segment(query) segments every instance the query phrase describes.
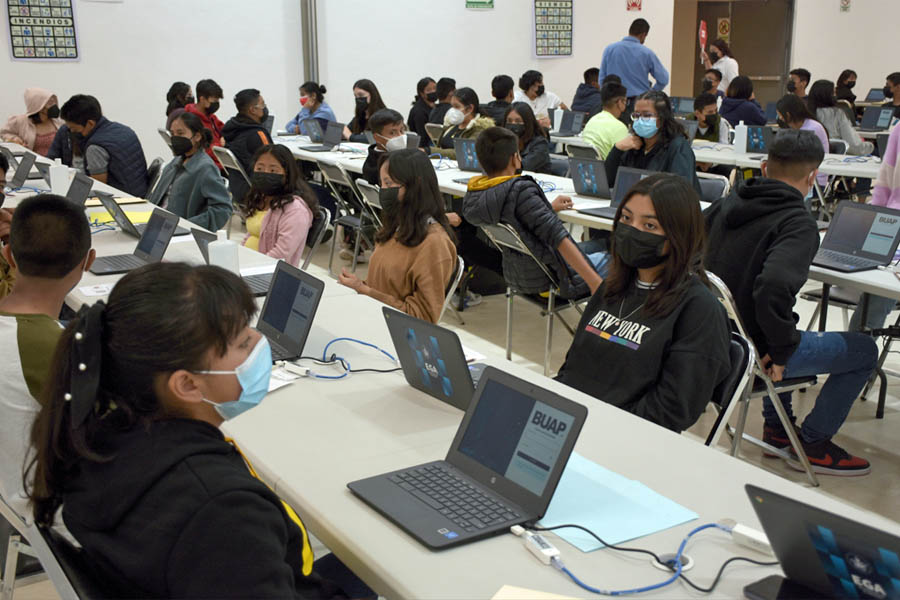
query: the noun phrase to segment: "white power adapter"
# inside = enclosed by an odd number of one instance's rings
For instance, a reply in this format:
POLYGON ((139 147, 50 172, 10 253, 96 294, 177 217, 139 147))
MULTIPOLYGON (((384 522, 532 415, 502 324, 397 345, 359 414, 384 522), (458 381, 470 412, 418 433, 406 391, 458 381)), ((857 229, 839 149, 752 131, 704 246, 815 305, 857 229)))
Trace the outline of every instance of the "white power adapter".
POLYGON ((284 361, 276 361, 275 365, 283 368, 287 371, 296 375, 303 377, 308 377, 312 375, 311 370, 307 367, 296 365, 290 362, 284 361))
POLYGON ((773 551, 766 535, 762 532, 747 526, 740 524, 736 524, 731 531, 733 541, 738 544, 764 554, 771 556, 773 555, 773 551))
POLYGON ((560 551, 546 540, 542 535, 525 530, 522 526, 511 526, 511 532, 516 535, 523 538, 524 545, 536 558, 546 565, 550 565, 553 558, 560 557, 560 551))

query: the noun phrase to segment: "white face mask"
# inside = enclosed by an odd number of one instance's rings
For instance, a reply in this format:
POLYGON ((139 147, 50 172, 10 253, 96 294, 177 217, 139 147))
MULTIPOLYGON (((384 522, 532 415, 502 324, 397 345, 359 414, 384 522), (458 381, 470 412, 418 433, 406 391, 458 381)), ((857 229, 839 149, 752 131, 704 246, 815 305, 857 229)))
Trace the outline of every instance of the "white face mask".
POLYGON ((445 120, 448 124, 453 125, 458 125, 462 123, 465 118, 464 113, 460 110, 454 107, 446 112, 445 120))
POLYGON ((386 150, 389 152, 405 149, 407 146, 407 137, 406 132, 396 137, 388 139, 384 145, 386 150))

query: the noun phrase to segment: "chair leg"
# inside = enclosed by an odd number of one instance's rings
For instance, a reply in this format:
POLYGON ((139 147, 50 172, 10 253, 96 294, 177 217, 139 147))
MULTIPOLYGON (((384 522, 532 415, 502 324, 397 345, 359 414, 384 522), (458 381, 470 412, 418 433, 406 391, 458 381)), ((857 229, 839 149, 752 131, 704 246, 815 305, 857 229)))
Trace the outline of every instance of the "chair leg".
POLYGON ((748 396, 742 399, 738 417, 735 427, 734 436, 732 440, 731 455, 734 457, 739 457, 740 447, 741 441, 742 441, 747 417, 749 412, 750 398, 748 396))
POLYGON ((331 249, 328 266, 328 270, 329 274, 332 278, 336 277, 333 271, 333 260, 335 253, 337 240, 339 236, 339 226, 334 228, 335 230, 332 239, 331 249))
POLYGON ((821 308, 821 304, 817 303, 813 314, 806 328, 806 331, 813 331, 813 327, 819 315, 821 308))
POLYGON ((12 600, 16 584, 16 571, 18 560, 19 546, 22 538, 14 531, 9 537, 2 582, 0 580, 0 600, 12 600))
POLYGON ((351 272, 355 273, 357 267, 361 236, 362 232, 361 226, 357 231, 356 239, 355 241, 351 272))
POLYGON ((552 340, 553 327, 555 303, 555 290, 551 288, 548 298, 547 313, 547 327, 545 344, 544 365, 544 375, 549 377, 550 367, 550 360, 552 340))
POLYGON ((806 472, 812 486, 818 487, 819 483, 800 441, 783 405, 770 380, 766 379, 766 385, 769 398, 773 405, 784 429, 788 436, 791 445, 794 449, 799 459, 802 466, 806 472))
POLYGON ((507 290, 507 320, 506 343, 506 359, 511 361, 512 332, 513 310, 513 301, 514 295, 512 289, 508 287, 507 290))

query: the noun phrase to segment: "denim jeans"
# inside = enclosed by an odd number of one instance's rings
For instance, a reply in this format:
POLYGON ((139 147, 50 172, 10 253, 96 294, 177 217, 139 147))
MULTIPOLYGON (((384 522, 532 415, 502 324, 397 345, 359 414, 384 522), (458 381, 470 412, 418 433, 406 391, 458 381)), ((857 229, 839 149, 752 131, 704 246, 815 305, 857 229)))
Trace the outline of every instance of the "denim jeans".
MULTIPOLYGON (((804 442, 813 443, 830 438, 838 431, 876 365, 878 354, 877 346, 870 336, 858 333, 834 332, 809 332, 803 331, 799 346, 787 362, 784 377, 789 378, 825 374, 830 374, 816 400, 815 405, 802 424, 801 433, 804 442)), ((766 396, 763 407, 763 415, 767 424, 781 427, 773 405, 766 396)), ((789 417, 794 420, 791 401, 791 393, 782 393, 780 397, 789 417)))
POLYGON ((879 296, 864 293, 860 300, 860 303, 854 312, 849 323, 849 331, 854 332, 862 331, 861 324, 862 302, 866 296, 868 299, 868 304, 865 328, 869 330, 883 327, 888 315, 894 308, 897 302, 896 300, 879 296))
POLYGON ((605 250, 605 245, 602 241, 593 239, 583 241, 575 243, 585 255, 594 269, 601 277, 605 278, 608 272, 610 259, 610 254, 605 250))

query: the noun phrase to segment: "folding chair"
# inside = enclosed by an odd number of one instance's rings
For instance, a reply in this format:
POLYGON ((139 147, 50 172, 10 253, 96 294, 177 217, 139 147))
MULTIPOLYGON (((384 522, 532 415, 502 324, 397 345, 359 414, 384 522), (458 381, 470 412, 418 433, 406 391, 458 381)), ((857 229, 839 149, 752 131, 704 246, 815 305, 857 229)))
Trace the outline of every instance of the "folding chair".
POLYGON ((329 225, 331 218, 330 212, 327 208, 320 206, 317 213, 314 217, 313 223, 307 236, 306 245, 308 249, 306 257, 302 263, 301 270, 305 271, 310 263, 312 257, 321 243, 329 225))
POLYGON ((153 160, 147 170, 148 176, 148 190, 146 197, 150 197, 160 178, 162 169, 164 165, 164 159, 160 157, 153 158, 153 160))
MULTIPOLYGON (((817 380, 816 376, 789 378, 774 383, 766 374, 764 366, 757 350, 746 332, 729 289, 721 279, 711 273, 707 273, 714 291, 740 335, 749 342, 754 354, 754 363, 753 372, 755 379, 748 400, 768 397, 772 404, 795 452, 796 456, 806 473, 810 482, 814 487, 818 487, 819 483, 796 432, 778 395, 777 394, 807 388, 815 384, 817 380)), ((785 450, 776 448, 744 432, 750 401, 742 402, 734 433, 734 445, 732 454, 738 457, 741 440, 745 440, 787 460, 792 460, 796 458, 785 450)))
POLYGON ((564 303, 557 306, 557 300, 560 293, 560 287, 555 277, 543 262, 537 259, 515 230, 509 224, 499 223, 495 225, 485 225, 479 226, 491 242, 497 246, 505 256, 508 251, 526 255, 536 263, 547 277, 549 284, 548 295, 546 305, 540 296, 520 291, 507 281, 507 317, 506 358, 511 361, 513 304, 515 295, 519 295, 541 308, 542 315, 546 317, 546 333, 544 363, 544 375, 549 375, 553 325, 553 317, 558 318, 573 336, 575 331, 558 312, 570 307, 574 308, 580 315, 583 311, 579 305, 587 302, 589 296, 578 299, 563 299, 564 303))
POLYGON ((570 144, 566 146, 566 153, 571 158, 585 159, 600 160, 601 158, 596 148, 592 146, 579 146, 570 144))
POLYGON ((250 179, 243 167, 234 155, 226 148, 222 146, 212 146, 213 153, 228 173, 235 172, 246 184, 249 190, 251 186, 250 179))
POLYGON ((171 149, 172 145, 171 138, 171 134, 164 128, 158 128, 157 130, 159 134, 167 146, 171 149))
MULTIPOLYGON (((729 355, 731 370, 727 378, 720 383, 714 391, 712 403, 717 412, 717 418, 705 441, 705 445, 713 447, 717 445, 722 433, 727 430, 729 421, 735 407, 747 401, 753 374, 753 365, 756 358, 752 343, 734 331, 729 346, 729 355)), ((736 455, 740 437, 736 436, 732 439, 731 450, 732 456, 736 455)))
POLYGON ((454 271, 451 275, 449 283, 445 291, 445 299, 438 320, 440 322, 449 307, 451 311, 451 314, 455 315, 461 325, 465 325, 460 313, 453 305, 452 300, 452 296, 457 290, 461 280, 465 272, 465 264, 462 256, 458 255, 457 265, 454 271))
MULTIPOLYGON (((374 214, 367 210, 367 204, 359 189, 341 164, 329 164, 320 160, 316 162, 326 184, 331 191, 335 198, 339 212, 344 212, 335 219, 334 224, 356 231, 353 257, 351 270, 355 272, 361 241, 365 240, 370 246, 374 247, 374 243, 369 238, 364 231, 366 227, 380 222, 374 214), (351 199, 355 201, 358 208, 348 203, 341 191, 341 187, 349 189, 351 199)), ((334 254, 336 249, 337 235, 332 238, 332 246, 328 269, 330 275, 335 277, 332 269, 334 254)))
POLYGON ((710 203, 714 203, 726 197, 730 190, 730 184, 728 178, 722 175, 714 174, 699 171, 696 172, 701 188, 701 200, 710 203))
POLYGON ((361 194, 361 198, 371 215, 376 226, 380 228, 382 224, 379 215, 382 209, 379 196, 379 187, 372 184, 362 178, 357 178, 355 182, 361 194))
POLYGON ((431 123, 425 123, 425 129, 427 134, 431 141, 434 146, 438 147, 441 135, 443 131, 443 125, 439 124, 431 123))

